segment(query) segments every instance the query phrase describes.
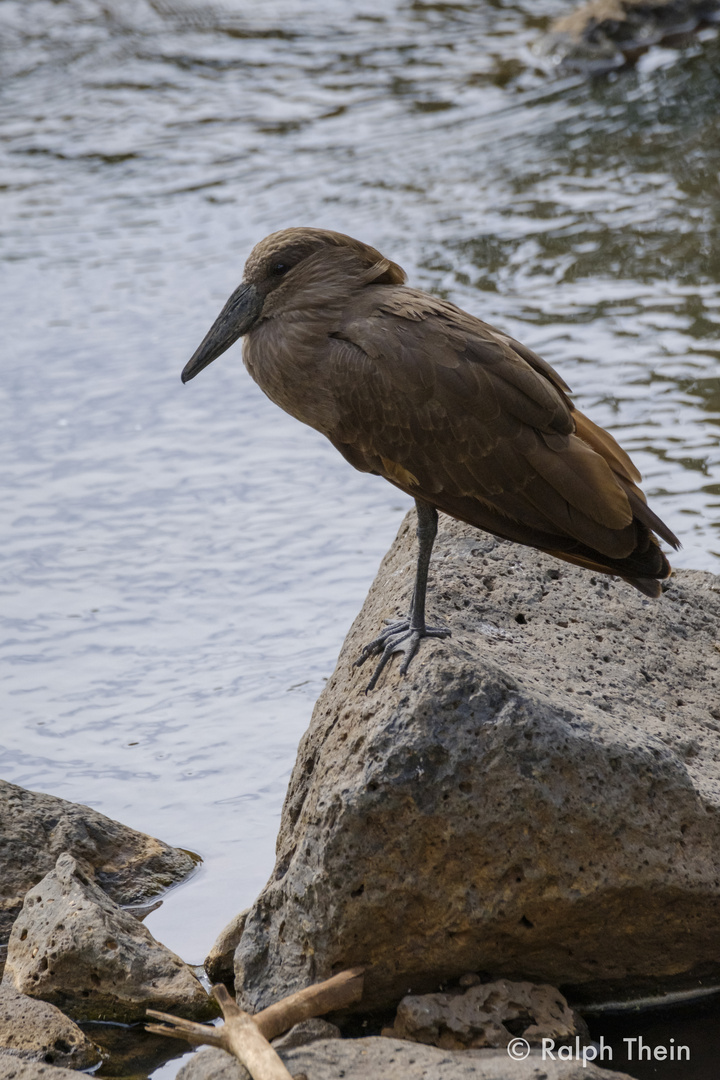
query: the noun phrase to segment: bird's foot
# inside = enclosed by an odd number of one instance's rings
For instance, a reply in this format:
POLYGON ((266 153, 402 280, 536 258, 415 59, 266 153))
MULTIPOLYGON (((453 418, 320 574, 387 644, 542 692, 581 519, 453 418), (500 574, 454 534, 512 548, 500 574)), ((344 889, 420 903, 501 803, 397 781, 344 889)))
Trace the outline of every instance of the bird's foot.
POLYGON ((370 656, 381 655, 372 677, 366 688, 366 694, 374 689, 381 674, 392 655, 399 653, 405 654, 400 667, 400 674, 405 675, 421 641, 425 637, 445 638, 450 636, 451 631, 447 629, 430 627, 413 628, 410 618, 399 620, 386 620, 387 626, 374 640, 364 646, 353 666, 361 666, 370 656))

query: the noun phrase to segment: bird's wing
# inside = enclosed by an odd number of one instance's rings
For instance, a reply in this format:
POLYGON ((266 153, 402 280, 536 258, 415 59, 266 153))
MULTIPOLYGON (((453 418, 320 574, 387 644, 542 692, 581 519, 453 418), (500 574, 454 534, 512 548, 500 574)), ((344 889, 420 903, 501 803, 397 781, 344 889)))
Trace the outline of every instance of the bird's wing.
POLYGON ((423 498, 446 512, 503 536, 546 548, 562 538, 573 539, 612 558, 626 558, 638 545, 631 496, 637 474, 629 459, 608 434, 574 411, 560 379, 545 362, 504 335, 451 305, 413 289, 366 289, 365 309, 358 303, 329 340, 324 364, 335 396, 338 422, 328 436, 355 467, 381 474, 413 496, 423 498))

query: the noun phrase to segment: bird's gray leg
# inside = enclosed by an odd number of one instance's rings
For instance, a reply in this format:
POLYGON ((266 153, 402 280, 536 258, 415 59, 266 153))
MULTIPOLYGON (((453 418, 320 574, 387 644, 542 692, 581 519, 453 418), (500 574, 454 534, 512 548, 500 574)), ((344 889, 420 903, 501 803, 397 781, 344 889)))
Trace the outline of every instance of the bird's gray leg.
POLYGON ((418 551, 416 577, 410 611, 410 629, 414 632, 422 632, 426 631, 425 620, 425 609, 429 567, 432 552, 438 529, 438 514, 436 509, 423 501, 416 500, 418 551))
POLYGON ((405 675, 423 637, 445 637, 451 635, 448 629, 427 627, 425 620, 425 608, 429 566, 438 527, 438 514, 433 506, 416 498, 418 553, 415 584, 408 618, 400 620, 388 620, 388 625, 374 640, 364 647, 354 665, 359 666, 372 655, 382 654, 365 692, 374 688, 381 673, 394 652, 404 652, 405 656, 400 668, 400 673, 405 675))

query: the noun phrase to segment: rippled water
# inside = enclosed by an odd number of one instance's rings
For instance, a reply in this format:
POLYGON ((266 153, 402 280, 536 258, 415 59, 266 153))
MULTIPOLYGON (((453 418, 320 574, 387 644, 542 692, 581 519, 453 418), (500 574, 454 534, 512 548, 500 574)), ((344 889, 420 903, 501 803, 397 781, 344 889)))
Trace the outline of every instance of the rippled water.
POLYGON ((601 81, 557 80, 537 67, 530 46, 566 1, 427 3, 398 0, 238 0, 222 4, 139 0, 1 0, 0 5, 0 247, 3 327, 1 616, 2 776, 17 783, 91 804, 114 817, 204 855, 203 871, 148 919, 154 934, 197 963, 224 922, 254 898, 271 868, 274 836, 298 737, 408 501, 380 479, 355 474, 321 437, 286 417, 262 397, 242 368, 239 346, 184 389, 178 374, 235 284, 250 246, 268 232, 292 224, 315 224, 359 235, 404 265, 414 282, 440 292, 520 337, 559 367, 583 409, 614 430, 642 468, 653 504, 684 541, 675 565, 720 570, 720 143, 718 38, 708 31, 679 51, 654 50, 635 69, 601 81))

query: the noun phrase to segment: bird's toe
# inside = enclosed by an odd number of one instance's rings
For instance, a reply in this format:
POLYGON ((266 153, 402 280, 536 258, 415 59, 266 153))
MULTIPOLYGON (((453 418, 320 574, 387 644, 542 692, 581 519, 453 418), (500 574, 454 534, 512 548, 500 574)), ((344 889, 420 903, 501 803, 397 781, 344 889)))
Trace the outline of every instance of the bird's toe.
POLYGON ((371 642, 364 647, 354 666, 359 666, 371 656, 381 654, 371 679, 366 688, 366 694, 374 689, 381 674, 393 654, 400 652, 405 654, 400 667, 400 675, 406 674, 423 638, 428 637, 444 638, 452 635, 448 628, 432 627, 424 627, 420 629, 413 629, 409 619, 396 621, 388 621, 387 627, 371 642))
MULTIPOLYGON (((409 619, 393 620, 388 619, 384 630, 375 638, 363 647, 353 666, 360 666, 370 657, 385 652, 388 644, 391 640, 410 631, 409 619)), ((393 652, 392 647, 388 656, 393 652)))

